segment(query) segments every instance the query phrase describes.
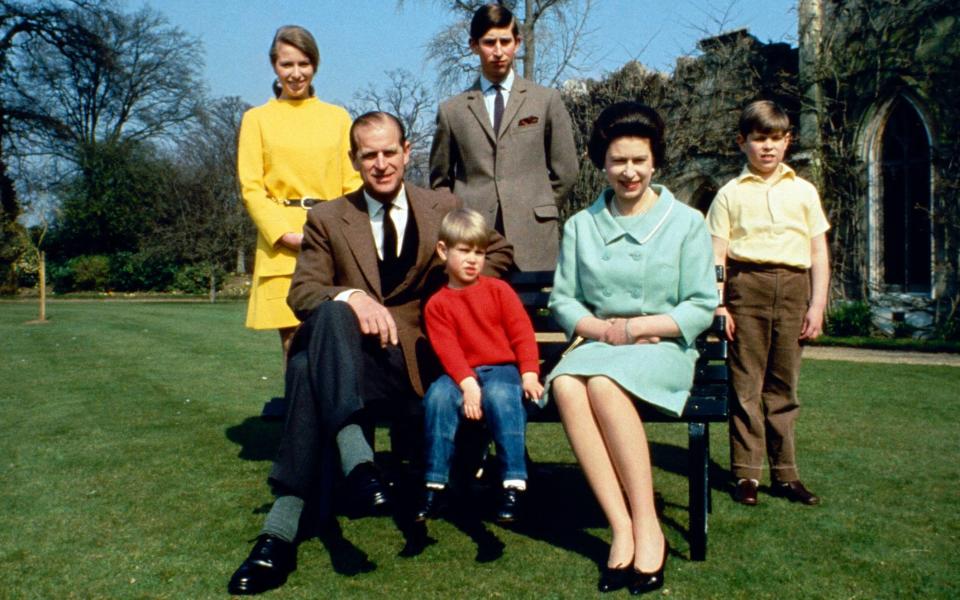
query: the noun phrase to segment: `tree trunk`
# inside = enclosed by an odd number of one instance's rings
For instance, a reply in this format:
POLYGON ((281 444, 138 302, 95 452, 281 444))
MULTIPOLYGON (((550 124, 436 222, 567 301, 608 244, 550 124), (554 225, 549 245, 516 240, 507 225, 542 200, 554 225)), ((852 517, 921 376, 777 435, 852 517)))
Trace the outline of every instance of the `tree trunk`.
POLYGON ((247 270, 245 264, 245 250, 243 245, 238 245, 237 250, 235 272, 239 274, 246 274, 247 270))
POLYGON ((41 322, 46 322, 46 280, 45 257, 45 252, 39 250, 39 275, 39 316, 38 320, 41 322))
POLYGON ((823 145, 821 121, 825 106, 823 87, 819 81, 821 76, 818 72, 821 65, 821 40, 824 14, 822 0, 800 0, 798 8, 798 35, 800 40, 799 75, 802 92, 799 131, 800 143, 811 152, 811 178, 818 190, 824 190, 823 155, 823 145))
POLYGON ((534 27, 534 0, 524 0, 525 7, 524 26, 523 28, 525 49, 523 61, 523 77, 531 81, 536 81, 535 74, 536 46, 534 27))
POLYGON ((216 277, 215 272, 212 266, 209 273, 209 299, 210 303, 215 303, 216 299, 216 277))

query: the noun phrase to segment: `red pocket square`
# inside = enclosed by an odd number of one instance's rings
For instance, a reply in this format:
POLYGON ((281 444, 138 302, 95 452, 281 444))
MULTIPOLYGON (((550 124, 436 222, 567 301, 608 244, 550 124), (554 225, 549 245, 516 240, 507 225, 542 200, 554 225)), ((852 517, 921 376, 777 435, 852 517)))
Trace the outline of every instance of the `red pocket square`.
POLYGON ((536 116, 530 116, 520 120, 518 123, 518 126, 521 127, 533 125, 539 122, 539 118, 536 116))

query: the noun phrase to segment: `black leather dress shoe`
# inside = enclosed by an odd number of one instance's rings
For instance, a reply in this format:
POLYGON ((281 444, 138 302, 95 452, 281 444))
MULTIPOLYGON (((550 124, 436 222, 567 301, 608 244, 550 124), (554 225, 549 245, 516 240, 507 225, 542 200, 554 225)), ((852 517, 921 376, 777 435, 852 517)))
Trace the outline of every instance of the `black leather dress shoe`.
POLYGON ((296 569, 296 545, 268 534, 263 534, 259 538, 247 558, 234 573, 228 584, 228 593, 235 595, 252 595, 278 588, 285 583, 289 574, 296 569))
POLYGON ((382 482, 380 472, 373 462, 364 462, 356 466, 347 477, 347 484, 356 506, 362 509, 374 512, 381 512, 389 506, 389 498, 382 482))
POLYGON ((757 482, 751 479, 740 479, 734 487, 733 496, 734 501, 749 506, 753 506, 758 503, 757 496, 758 486, 757 482))
POLYGON ((651 573, 647 573, 634 569, 633 574, 633 579, 628 586, 629 592, 633 595, 639 595, 659 589, 664 585, 664 575, 665 565, 669 551, 669 545, 664 537, 662 560, 657 570, 651 573))
POLYGON ((517 488, 510 487, 502 489, 501 502, 496 517, 498 522, 507 523, 515 521, 519 515, 521 501, 524 491, 517 488))
POLYGON ((414 520, 417 522, 422 522, 431 519, 437 519, 445 505, 446 493, 446 488, 439 488, 425 487, 424 494, 420 509, 415 513, 414 520))
POLYGON ((627 587, 631 581, 633 574, 633 570, 629 564, 621 567, 603 567, 597 586, 598 591, 603 593, 616 591, 627 587))
POLYGON ((772 495, 784 497, 794 502, 799 502, 806 505, 816 505, 820 503, 820 498, 808 490, 799 480, 782 483, 773 482, 771 486, 771 491, 772 495))

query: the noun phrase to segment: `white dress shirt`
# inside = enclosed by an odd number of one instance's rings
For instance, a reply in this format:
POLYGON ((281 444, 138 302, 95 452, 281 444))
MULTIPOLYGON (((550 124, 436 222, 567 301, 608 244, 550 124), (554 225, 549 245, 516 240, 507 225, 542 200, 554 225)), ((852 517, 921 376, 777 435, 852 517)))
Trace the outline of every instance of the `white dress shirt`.
MULTIPOLYGON (((378 256, 382 261, 383 255, 382 243, 383 239, 383 222, 385 211, 383 203, 373 198, 364 190, 363 194, 367 205, 367 210, 370 220, 371 229, 378 256)), ((396 256, 400 255, 403 245, 404 235, 409 215, 409 207, 403 186, 402 186, 392 203, 393 207, 390 212, 390 216, 394 224, 397 234, 397 241, 396 256)))
MULTIPOLYGON (((479 80, 484 102, 488 115, 491 127, 494 125, 494 107, 496 95, 496 90, 493 83, 488 80, 481 74, 479 80)), ((510 91, 512 87, 515 77, 514 71, 511 69, 505 79, 499 84, 504 103, 505 108, 509 100, 510 91)))

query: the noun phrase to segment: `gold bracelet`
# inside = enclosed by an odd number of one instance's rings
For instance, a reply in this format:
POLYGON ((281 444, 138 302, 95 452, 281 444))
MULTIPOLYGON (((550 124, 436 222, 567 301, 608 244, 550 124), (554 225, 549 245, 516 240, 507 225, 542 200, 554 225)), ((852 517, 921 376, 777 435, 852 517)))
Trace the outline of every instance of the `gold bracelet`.
POLYGON ((627 319, 624 319, 624 329, 625 337, 628 341, 631 340, 631 336, 628 329, 629 325, 629 318, 625 318, 627 319))

